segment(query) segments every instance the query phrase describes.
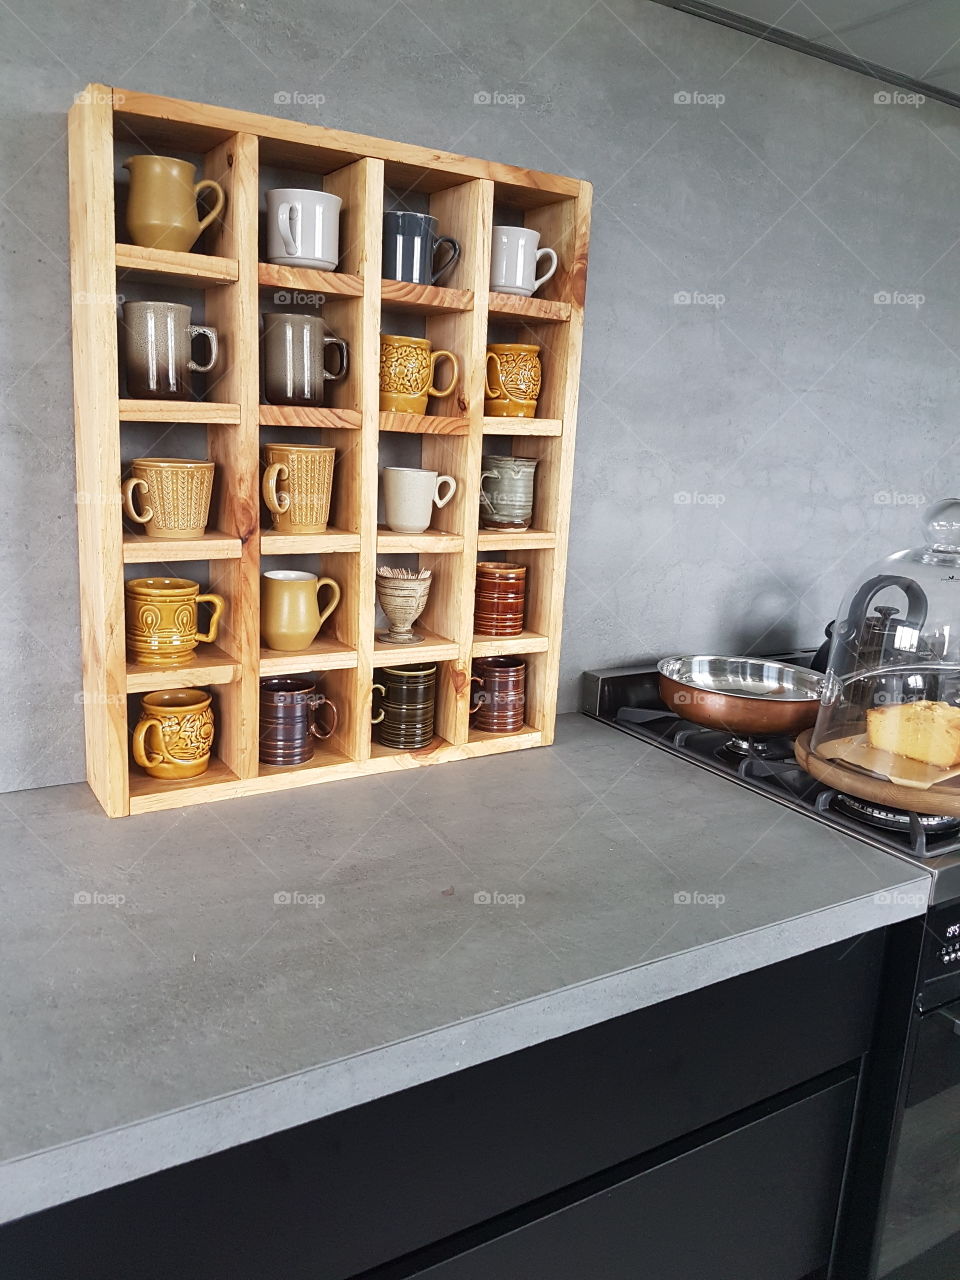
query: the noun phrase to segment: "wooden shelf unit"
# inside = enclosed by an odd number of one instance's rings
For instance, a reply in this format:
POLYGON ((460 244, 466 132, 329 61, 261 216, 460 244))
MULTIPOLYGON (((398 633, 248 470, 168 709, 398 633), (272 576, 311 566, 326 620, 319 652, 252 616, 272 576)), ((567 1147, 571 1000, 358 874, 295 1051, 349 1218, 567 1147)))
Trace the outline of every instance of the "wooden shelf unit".
POLYGON ((119 500, 78 504, 86 745, 89 784, 109 816, 120 816, 545 745, 553 739, 592 188, 582 181, 290 121, 95 85, 69 111, 74 374, 78 491, 119 493, 123 423, 192 424, 206 432, 207 456, 217 464, 217 510, 203 539, 165 543, 124 528, 119 500), (204 290, 195 319, 218 328, 226 358, 210 388, 217 400, 134 400, 121 398, 115 305, 118 279, 204 290), (200 155, 204 176, 221 182, 227 198, 224 216, 202 237, 202 253, 169 253, 116 243, 115 144, 132 142, 165 154, 200 155), (228 601, 217 645, 200 645, 189 665, 163 670, 127 663, 124 634, 124 566, 179 561, 203 563, 202 589, 219 591, 228 601), (322 409, 266 405, 259 384, 259 318, 273 290, 325 295, 327 320, 350 349, 351 372, 322 409), (340 271, 328 272, 274 266, 261 260, 258 219, 260 167, 315 174, 317 185, 342 197, 340 271), (330 528, 325 535, 286 537, 261 527, 260 478, 261 429, 294 440, 306 428, 338 448, 330 528), (187 783, 149 778, 131 762, 129 743, 144 691, 200 686, 213 692, 216 723, 213 760, 207 773, 187 783), (269 769, 258 762, 258 682, 263 674, 313 672, 339 711, 339 727, 306 767, 269 769), (381 414, 378 402, 379 339, 382 311, 412 314, 433 344, 458 354, 462 378, 454 395, 431 401, 427 415, 381 414), (259 628, 260 557, 281 555, 338 580, 342 601, 308 652, 283 655, 261 647, 259 628), (381 279, 381 225, 388 192, 423 192, 443 231, 461 242, 461 257, 442 287, 410 285, 381 279), (376 525, 381 432, 420 438, 421 466, 457 477, 457 492, 423 535, 397 535, 376 525), (438 662, 436 738, 420 752, 392 752, 371 739, 372 687, 379 667, 424 661, 438 662), (514 454, 539 458, 532 530, 508 535, 477 529, 483 435, 511 436, 514 454), (537 419, 496 419, 483 416, 485 352, 490 321, 542 346, 544 378, 537 419), (508 205, 558 253, 561 267, 536 299, 514 298, 489 291, 490 242, 495 206, 508 205), (401 648, 375 640, 375 568, 383 556, 408 556, 435 573, 420 644, 401 648), (527 723, 519 735, 482 734, 471 728, 469 713, 472 656, 497 653, 528 654, 527 723), (475 564, 488 553, 528 564, 526 631, 514 639, 473 635, 475 564))

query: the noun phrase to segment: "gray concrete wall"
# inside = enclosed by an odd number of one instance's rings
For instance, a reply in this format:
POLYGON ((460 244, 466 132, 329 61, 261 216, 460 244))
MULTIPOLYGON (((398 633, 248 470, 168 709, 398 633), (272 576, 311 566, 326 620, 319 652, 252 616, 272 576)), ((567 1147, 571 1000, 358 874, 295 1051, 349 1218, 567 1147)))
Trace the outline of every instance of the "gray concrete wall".
POLYGON ((575 707, 580 670, 671 650, 724 652, 816 642, 851 573, 883 551, 912 542, 920 496, 952 491, 959 408, 960 118, 944 105, 875 102, 873 82, 642 0, 556 0, 547 5, 431 0, 300 0, 127 3, 10 0, 0 13, 0 124, 4 154, 0 221, 0 401, 4 446, 0 499, 4 533, 0 646, 7 714, 0 786, 8 790, 83 777, 67 271, 65 114, 74 93, 92 80, 318 122, 589 178, 596 190, 563 667, 562 707, 575 707), (523 102, 476 102, 484 92, 523 102))

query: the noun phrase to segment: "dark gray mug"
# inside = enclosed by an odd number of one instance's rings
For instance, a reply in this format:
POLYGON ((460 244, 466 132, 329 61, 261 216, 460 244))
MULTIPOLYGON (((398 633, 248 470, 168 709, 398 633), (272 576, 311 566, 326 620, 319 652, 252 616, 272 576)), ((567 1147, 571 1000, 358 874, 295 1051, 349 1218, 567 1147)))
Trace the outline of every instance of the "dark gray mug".
POLYGON ((330 332, 322 318, 298 313, 264 313, 263 355, 264 389, 268 402, 275 405, 301 405, 322 406, 325 381, 341 379, 348 370, 348 354, 346 344, 330 332), (326 368, 325 357, 327 346, 335 345, 339 351, 340 367, 335 373, 326 368))
POLYGON ((382 278, 424 284, 434 284, 452 268, 459 258, 461 252, 459 242, 448 236, 437 236, 438 220, 430 215, 403 211, 393 211, 384 213, 382 278), (437 268, 434 264, 436 252, 441 245, 446 245, 450 251, 448 258, 437 268))

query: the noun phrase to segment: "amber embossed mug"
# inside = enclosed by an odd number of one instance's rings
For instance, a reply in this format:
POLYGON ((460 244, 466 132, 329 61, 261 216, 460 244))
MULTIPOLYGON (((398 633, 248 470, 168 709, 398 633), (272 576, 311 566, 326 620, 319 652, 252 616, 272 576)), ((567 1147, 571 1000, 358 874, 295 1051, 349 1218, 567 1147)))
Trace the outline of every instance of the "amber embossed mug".
POLYGON ((460 375, 460 365, 456 356, 443 349, 432 351, 430 342, 426 339, 396 335, 381 334, 380 373, 380 411, 425 414, 429 396, 446 397, 456 389, 460 375), (445 388, 437 388, 435 384, 436 367, 441 359, 448 359, 452 367, 449 383, 445 388))
POLYGON ((122 484, 124 513, 135 523, 143 525, 145 536, 162 540, 199 538, 204 534, 208 520, 215 466, 213 462, 183 459, 139 458, 131 462, 131 477, 122 484), (142 509, 136 510, 135 495, 142 509))
POLYGON ((542 371, 538 345, 513 343, 488 344, 484 409, 485 416, 522 417, 535 417, 541 387, 542 371))
POLYGON ((308 648, 319 632, 323 624, 338 606, 341 596, 340 586, 330 577, 319 578, 308 572, 292 570, 272 570, 261 575, 261 634, 264 644, 271 649, 283 652, 297 652, 308 648), (318 602, 318 592, 322 586, 330 587, 330 600, 321 612, 318 602))
POLYGON ((274 530, 285 534, 310 534, 326 532, 328 522, 336 450, 332 447, 299 446, 284 444, 264 445, 265 467, 262 483, 263 498, 270 512, 274 530))
POLYGON ((210 695, 199 689, 175 689, 145 694, 141 700, 141 717, 133 732, 132 751, 135 762, 149 775, 160 779, 181 780, 197 777, 206 771, 209 765, 215 729, 210 695))
POLYGON ((124 161, 122 166, 130 171, 130 187, 126 219, 128 232, 133 243, 138 246, 180 252, 189 252, 205 228, 221 215, 225 204, 225 194, 219 183, 211 179, 196 180, 196 168, 192 163, 175 158, 149 154, 133 156, 124 161), (197 198, 206 189, 214 193, 213 207, 201 218, 198 212, 197 198))
POLYGON ((198 643, 215 641, 225 604, 224 597, 214 593, 200 593, 199 584, 188 579, 152 577, 128 580, 125 585, 127 646, 130 657, 136 662, 156 666, 178 666, 189 662, 198 643), (213 605, 208 632, 204 634, 198 631, 198 605, 205 602, 213 605))

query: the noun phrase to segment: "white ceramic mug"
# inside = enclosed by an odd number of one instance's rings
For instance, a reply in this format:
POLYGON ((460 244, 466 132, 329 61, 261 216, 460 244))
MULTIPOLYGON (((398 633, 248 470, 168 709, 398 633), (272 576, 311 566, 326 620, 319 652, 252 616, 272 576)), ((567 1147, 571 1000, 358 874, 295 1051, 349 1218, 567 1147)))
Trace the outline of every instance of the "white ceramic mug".
POLYGON ((387 467, 382 469, 385 518, 388 526, 394 533, 419 534, 429 529, 433 507, 441 508, 447 504, 457 490, 455 478, 432 471, 415 468, 387 467), (441 497, 441 487, 446 484, 447 488, 441 497))
POLYGON ((325 192, 305 189, 287 188, 267 191, 267 255, 269 263, 326 270, 337 270, 339 258, 339 217, 342 201, 340 197, 325 192))
POLYGON ((493 230, 490 287, 493 291, 523 296, 530 296, 553 276, 558 266, 557 254, 551 247, 538 248, 540 232, 525 227, 495 226, 493 230), (550 265, 543 275, 536 277, 537 266, 542 258, 550 258, 550 265))

